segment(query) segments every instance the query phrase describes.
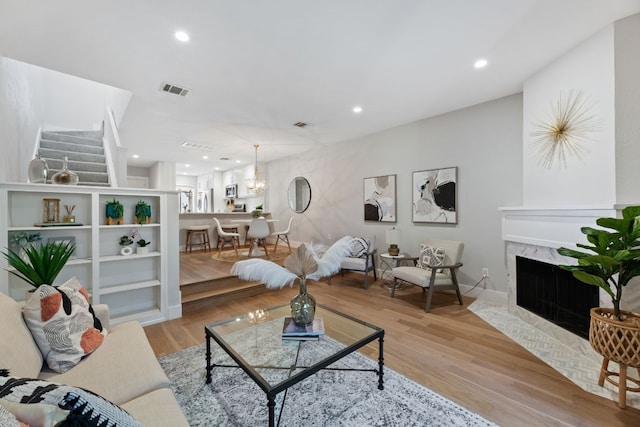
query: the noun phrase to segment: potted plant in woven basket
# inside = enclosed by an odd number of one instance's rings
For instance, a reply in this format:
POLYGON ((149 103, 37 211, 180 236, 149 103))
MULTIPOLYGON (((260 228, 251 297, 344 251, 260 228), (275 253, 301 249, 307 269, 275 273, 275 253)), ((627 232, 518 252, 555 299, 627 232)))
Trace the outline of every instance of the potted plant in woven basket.
POLYGON ((628 206, 622 212, 622 218, 599 218, 595 223, 602 228, 584 227, 580 229, 591 245, 577 243, 577 247, 590 251, 586 252, 565 248, 558 248, 559 254, 577 259, 577 265, 561 265, 560 267, 571 272, 575 278, 587 284, 601 287, 612 299, 613 308, 601 307, 592 308, 590 312, 591 318, 589 337, 590 345, 604 357, 598 385, 603 386, 605 379, 619 388, 618 407, 626 408, 626 391, 640 391, 640 379, 626 377, 627 366, 640 368, 640 314, 620 309, 623 291, 626 286, 637 285, 640 281, 632 279, 640 275, 640 206, 628 206), (608 370, 609 361, 620 363, 620 373, 608 370), (636 387, 627 387, 627 381, 634 383, 636 387))

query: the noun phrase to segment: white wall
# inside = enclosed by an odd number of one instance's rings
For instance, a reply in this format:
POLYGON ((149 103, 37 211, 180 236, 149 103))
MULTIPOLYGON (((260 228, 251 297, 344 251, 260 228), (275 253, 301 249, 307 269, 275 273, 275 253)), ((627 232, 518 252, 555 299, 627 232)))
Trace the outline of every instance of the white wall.
POLYGON ((345 234, 376 236, 378 252, 386 252, 384 231, 394 225, 401 231, 400 250, 415 255, 421 241, 429 237, 461 240, 466 244, 460 283, 471 285, 481 278, 482 267, 488 267, 491 275, 487 288, 507 292, 504 243, 501 238, 501 217, 497 207, 508 205, 520 205, 522 201, 522 95, 508 97, 381 132, 352 141, 314 149, 301 155, 269 163, 269 202, 273 216, 285 224, 291 216, 295 218, 290 239, 299 242, 313 241, 328 244, 345 234), (458 225, 416 224, 412 223, 412 171, 458 166, 458 225), (363 177, 397 174, 397 224, 363 222, 363 177), (312 194, 310 208, 300 215, 288 209, 287 187, 295 176, 304 176, 309 180, 312 194))
POLYGON ((615 23, 615 55, 616 85, 615 89, 616 107, 616 201, 620 204, 636 204, 640 202, 640 168, 637 164, 640 160, 640 50, 639 46, 640 38, 640 13, 615 23))
POLYGON ((21 62, 2 57, 0 79, 0 149, 9 155, 0 156, 0 181, 7 182, 27 182, 27 168, 29 161, 33 158, 34 148, 39 129, 44 119, 44 80, 38 68, 21 62))
POLYGON ((613 25, 610 25, 534 75, 524 83, 523 120, 523 158, 524 186, 523 193, 525 206, 539 207, 612 206, 615 202, 615 116, 614 93, 615 80, 614 67, 614 50, 613 25), (560 169, 555 165, 549 170, 537 164, 536 150, 531 145, 531 131, 535 129, 535 123, 545 120, 550 112, 550 102, 556 102, 562 91, 566 91, 576 89, 582 91, 583 95, 595 101, 594 111, 601 120, 600 130, 591 134, 592 141, 583 144, 588 151, 581 159, 569 156, 566 169, 560 169))

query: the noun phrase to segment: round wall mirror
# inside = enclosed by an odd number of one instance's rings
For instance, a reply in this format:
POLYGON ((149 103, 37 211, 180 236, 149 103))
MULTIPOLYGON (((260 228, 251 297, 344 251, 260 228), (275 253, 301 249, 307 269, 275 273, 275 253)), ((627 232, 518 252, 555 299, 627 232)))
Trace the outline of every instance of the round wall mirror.
POLYGON ((297 213, 302 213, 308 208, 311 198, 311 190, 310 185, 306 178, 302 177, 296 177, 291 182, 288 189, 288 200, 290 208, 297 213))

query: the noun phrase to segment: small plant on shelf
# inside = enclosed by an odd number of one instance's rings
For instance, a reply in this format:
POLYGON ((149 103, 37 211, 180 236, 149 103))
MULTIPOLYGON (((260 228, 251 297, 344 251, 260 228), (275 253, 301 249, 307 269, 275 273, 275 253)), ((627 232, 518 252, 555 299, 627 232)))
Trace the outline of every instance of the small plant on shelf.
POLYGON ((135 207, 135 218, 136 224, 149 224, 151 220, 151 208, 149 204, 143 200, 139 200, 135 207))
POLYGON ((25 281, 36 288, 44 284, 53 285, 56 278, 64 266, 75 250, 75 246, 71 243, 51 242, 36 247, 32 244, 28 244, 22 248, 25 258, 22 257, 20 253, 10 250, 1 253, 6 257, 9 265, 15 269, 15 271, 11 270, 9 272, 25 281))
POLYGON ((106 221, 107 225, 117 224, 122 225, 123 221, 124 208, 122 204, 114 198, 112 201, 106 201, 106 221))
POLYGON ((145 247, 151 244, 151 242, 141 238, 136 242, 139 247, 145 247))
POLYGON ((128 235, 124 235, 120 237, 119 245, 122 246, 129 246, 133 244, 134 242, 134 240, 128 235))

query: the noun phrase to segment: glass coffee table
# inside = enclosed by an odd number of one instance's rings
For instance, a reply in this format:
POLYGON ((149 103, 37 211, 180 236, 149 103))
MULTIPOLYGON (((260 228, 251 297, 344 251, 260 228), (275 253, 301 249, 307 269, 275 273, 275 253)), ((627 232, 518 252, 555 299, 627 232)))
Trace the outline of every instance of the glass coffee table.
POLYGON ((378 377, 378 389, 383 390, 383 352, 384 330, 377 327, 321 305, 317 305, 315 316, 323 318, 325 333, 317 340, 302 341, 294 340, 283 340, 281 334, 285 316, 290 316, 290 308, 288 304, 253 312, 205 326, 206 344, 206 384, 211 383, 213 367, 229 367, 240 368, 266 393, 269 422, 270 427, 275 426, 275 396, 281 392, 324 369, 367 371, 376 373, 378 377), (377 339, 379 350, 378 361, 378 369, 330 368, 330 365, 377 339), (238 365, 212 364, 211 339, 215 341, 238 365))

